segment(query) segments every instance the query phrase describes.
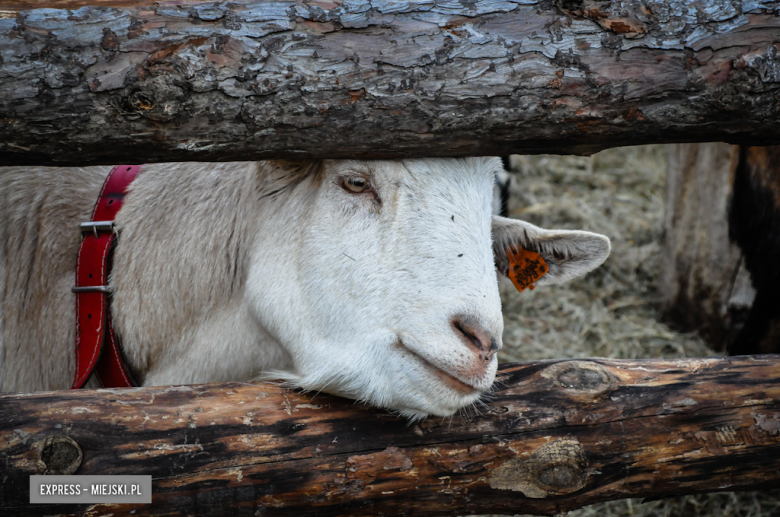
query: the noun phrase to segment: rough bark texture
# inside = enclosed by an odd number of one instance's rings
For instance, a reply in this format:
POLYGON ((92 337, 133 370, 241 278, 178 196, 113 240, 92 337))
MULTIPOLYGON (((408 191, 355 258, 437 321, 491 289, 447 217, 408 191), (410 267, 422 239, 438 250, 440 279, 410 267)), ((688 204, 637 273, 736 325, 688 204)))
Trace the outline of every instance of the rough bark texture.
POLYGON ((659 289, 666 318, 682 331, 698 331, 716 349, 724 350, 740 329, 752 304, 755 294, 740 248, 729 239, 729 209, 734 181, 734 175, 739 158, 739 147, 721 143, 682 144, 669 147, 662 269, 659 278, 659 289))
POLYGON ((725 141, 755 145, 780 144, 780 2, 769 0, 628 0, 617 2, 594 0, 415 0, 399 2, 382 0, 175 1, 79 0, 0 1, 0 162, 59 165, 187 160, 244 160, 277 157, 362 157, 505 155, 512 153, 590 153, 606 147, 655 142, 725 141))
POLYGON ((4 465, 0 485, 0 512, 10 515, 207 515, 376 515, 553 514, 596 502, 627 497, 658 497, 696 492, 776 487, 780 481, 780 356, 631 361, 609 360, 551 361, 503 366, 498 390, 478 416, 428 420, 412 424, 387 413, 331 396, 303 394, 267 384, 253 383, 4 395, 0 397, 0 464, 4 465), (28 506, 29 474, 72 472, 79 474, 152 474, 153 505, 28 506))

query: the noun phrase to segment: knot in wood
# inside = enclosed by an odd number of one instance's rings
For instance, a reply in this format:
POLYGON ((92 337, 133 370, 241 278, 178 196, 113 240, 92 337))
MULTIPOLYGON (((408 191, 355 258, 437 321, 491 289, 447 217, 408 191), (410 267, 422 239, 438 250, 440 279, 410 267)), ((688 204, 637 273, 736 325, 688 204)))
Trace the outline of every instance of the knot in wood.
POLYGON ((592 395, 598 395, 607 391, 612 385, 612 379, 608 371, 598 363, 585 361, 567 361, 552 365, 541 372, 542 376, 551 380, 559 386, 568 390, 574 390, 592 395))
POLYGON ((165 70, 158 75, 150 76, 132 86, 132 90, 126 98, 125 102, 129 112, 142 116, 156 122, 169 122, 184 111, 188 96, 185 80, 177 74, 165 70))
POLYGON ((561 439, 542 446, 525 459, 512 459, 504 463, 491 474, 490 486, 495 489, 519 491, 529 498, 542 498, 573 493, 585 486, 589 473, 587 468, 588 464, 583 447, 577 440, 561 439))
POLYGON ((54 435, 38 441, 33 444, 33 449, 36 451, 38 460, 38 469, 41 474, 50 475, 69 475, 75 473, 82 463, 83 455, 79 446, 72 438, 62 435, 54 435))

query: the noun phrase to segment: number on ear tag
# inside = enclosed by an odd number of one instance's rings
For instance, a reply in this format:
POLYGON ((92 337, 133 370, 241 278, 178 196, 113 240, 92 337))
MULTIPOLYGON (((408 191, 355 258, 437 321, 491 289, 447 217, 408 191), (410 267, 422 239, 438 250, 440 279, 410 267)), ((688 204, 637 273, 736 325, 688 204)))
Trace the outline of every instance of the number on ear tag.
POLYGON ((506 249, 506 253, 509 260, 508 276, 518 290, 522 291, 527 288, 534 289, 535 287, 533 284, 549 271, 549 267, 539 253, 518 247, 506 249))

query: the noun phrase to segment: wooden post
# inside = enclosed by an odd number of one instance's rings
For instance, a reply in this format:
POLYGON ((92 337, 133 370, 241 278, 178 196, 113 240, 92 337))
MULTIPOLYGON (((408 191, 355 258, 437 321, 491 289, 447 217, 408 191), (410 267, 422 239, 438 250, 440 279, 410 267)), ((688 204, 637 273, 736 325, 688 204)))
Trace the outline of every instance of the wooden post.
POLYGON ((280 157, 382 158, 424 156, 504 155, 512 153, 591 153, 607 147, 644 143, 714 141, 761 145, 780 144, 780 7, 777 1, 743 2, 669 0, 665 2, 578 0, 479 0, 474 2, 283 0, 276 1, 70 0, 0 1, 0 164, 74 165, 175 161, 247 160, 280 157))
POLYGON ((780 306, 777 294, 780 289, 780 276, 777 266, 780 261, 780 242, 777 237, 780 226, 780 147, 732 146, 722 143, 670 145, 668 168, 663 258, 659 281, 659 289, 667 318, 682 331, 697 331, 715 347, 739 355, 780 352, 780 306))
POLYGON ((780 356, 638 361, 597 359, 535 362, 502 366, 497 391, 470 415, 411 423, 386 412, 323 394, 304 394, 261 382, 113 390, 50 392, 0 395, 0 514, 17 516, 84 515, 86 506, 28 505, 29 474, 72 472, 79 474, 149 474, 153 476, 153 505, 90 506, 90 514, 135 515, 374 515, 555 514, 597 502, 630 497, 653 498, 710 491, 777 487, 780 477, 780 356))
POLYGON ((698 331, 715 349, 724 350, 737 333, 752 303, 755 294, 739 247, 729 239, 729 208, 739 147, 722 143, 682 144, 669 147, 667 172, 663 246, 658 288, 667 319, 684 332, 698 331))

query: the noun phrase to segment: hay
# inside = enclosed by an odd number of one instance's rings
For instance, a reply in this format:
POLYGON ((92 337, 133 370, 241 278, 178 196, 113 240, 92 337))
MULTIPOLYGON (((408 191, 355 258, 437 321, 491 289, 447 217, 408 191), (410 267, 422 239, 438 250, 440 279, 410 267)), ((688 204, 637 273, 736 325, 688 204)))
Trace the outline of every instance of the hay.
MULTIPOLYGON (((510 215, 546 228, 584 229, 608 235, 613 245, 612 255, 602 267, 583 278, 564 286, 554 286, 518 293, 509 281, 500 284, 505 326, 501 362, 573 357, 647 358, 696 357, 715 355, 696 334, 679 334, 660 322, 654 283, 658 275, 663 226, 666 150, 665 146, 644 146, 609 150, 590 157, 552 156, 512 156, 513 178, 510 205, 510 215)), ((731 517, 744 516, 767 517, 780 514, 780 492, 764 493, 730 493, 680 497, 643 504, 638 500, 625 500, 595 505, 569 513, 571 517, 597 516, 602 517, 731 517)))

